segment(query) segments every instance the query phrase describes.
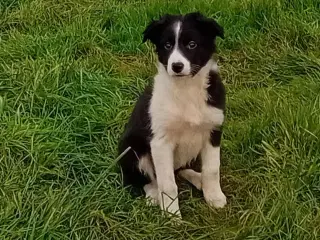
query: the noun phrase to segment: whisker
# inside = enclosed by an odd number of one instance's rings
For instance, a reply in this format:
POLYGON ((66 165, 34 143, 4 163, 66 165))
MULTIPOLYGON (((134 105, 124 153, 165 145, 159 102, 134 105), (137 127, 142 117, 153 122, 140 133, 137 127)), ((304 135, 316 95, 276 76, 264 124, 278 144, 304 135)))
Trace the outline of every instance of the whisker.
POLYGON ((201 67, 201 66, 196 64, 191 64, 191 66, 196 67, 202 68, 201 67))

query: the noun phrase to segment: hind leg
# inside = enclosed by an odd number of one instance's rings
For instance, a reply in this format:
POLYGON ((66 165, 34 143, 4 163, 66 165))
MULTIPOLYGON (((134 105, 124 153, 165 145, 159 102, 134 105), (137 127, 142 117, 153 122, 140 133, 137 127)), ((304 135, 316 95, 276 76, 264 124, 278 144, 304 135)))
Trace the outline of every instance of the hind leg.
POLYGON ((193 185, 199 190, 203 189, 202 188, 202 184, 201 173, 197 172, 192 169, 183 169, 178 172, 178 174, 179 176, 185 179, 193 185))
POLYGON ((158 188, 157 184, 155 180, 154 180, 150 183, 145 185, 143 188, 145 192, 147 200, 147 205, 157 205, 159 204, 158 197, 158 188))
POLYGON ((150 183, 146 184, 143 188, 145 192, 147 200, 147 205, 158 205, 158 187, 157 182, 155 176, 153 164, 151 158, 149 154, 146 155, 140 158, 138 167, 141 173, 147 176, 151 181, 150 183))

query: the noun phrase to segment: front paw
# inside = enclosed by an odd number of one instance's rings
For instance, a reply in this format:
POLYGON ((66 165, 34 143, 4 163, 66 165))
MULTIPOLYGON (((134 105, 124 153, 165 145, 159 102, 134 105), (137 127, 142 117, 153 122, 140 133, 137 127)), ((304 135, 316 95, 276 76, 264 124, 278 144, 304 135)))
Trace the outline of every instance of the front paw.
POLYGON ((178 206, 178 204, 174 203, 173 204, 167 207, 161 207, 161 208, 163 215, 164 215, 170 218, 175 219, 177 220, 182 219, 180 210, 178 206))
POLYGON ((181 221, 182 219, 181 213, 180 210, 174 211, 162 210, 163 215, 170 218, 172 222, 177 222, 177 223, 181 221))
POLYGON ((174 198, 174 199, 170 197, 166 194, 161 192, 158 198, 160 203, 161 210, 163 211, 163 214, 171 218, 176 219, 181 219, 181 213, 180 211, 178 197, 174 198))
POLYGON ((222 191, 206 191, 208 192, 204 192, 204 197, 207 203, 210 207, 221 208, 223 208, 227 203, 226 197, 222 191))

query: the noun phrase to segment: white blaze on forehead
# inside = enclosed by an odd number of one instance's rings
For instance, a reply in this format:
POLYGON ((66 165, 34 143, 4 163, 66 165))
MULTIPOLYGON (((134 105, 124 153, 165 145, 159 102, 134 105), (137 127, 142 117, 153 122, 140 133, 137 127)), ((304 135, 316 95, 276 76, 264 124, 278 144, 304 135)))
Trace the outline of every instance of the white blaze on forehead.
POLYGON ((177 22, 174 27, 175 35, 175 44, 179 43, 178 42, 181 30, 181 22, 177 22))
POLYGON ((170 76, 171 75, 173 76, 177 74, 172 70, 172 63, 176 63, 179 62, 183 63, 184 66, 182 71, 178 74, 181 75, 189 75, 191 70, 191 68, 189 60, 184 57, 179 48, 179 39, 181 31, 181 22, 176 22, 178 23, 174 24, 175 42, 173 50, 168 60, 168 65, 167 70, 170 76))

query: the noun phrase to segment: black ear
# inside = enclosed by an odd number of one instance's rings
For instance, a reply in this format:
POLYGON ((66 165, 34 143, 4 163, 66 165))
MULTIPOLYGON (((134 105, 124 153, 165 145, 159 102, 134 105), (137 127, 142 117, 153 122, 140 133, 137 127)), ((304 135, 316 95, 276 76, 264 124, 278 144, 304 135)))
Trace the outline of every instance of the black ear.
POLYGON ((152 20, 146 28, 143 33, 143 43, 149 40, 153 43, 155 44, 159 38, 167 23, 170 16, 169 15, 165 15, 159 18, 161 19, 158 20, 152 20))
POLYGON ((157 31, 156 31, 159 26, 159 21, 155 20, 152 20, 146 28, 143 33, 143 43, 147 41, 148 40, 152 41, 155 37, 155 35, 157 31))
POLYGON ((201 13, 197 12, 193 12, 195 13, 191 13, 186 16, 194 19, 198 22, 198 25, 199 29, 200 29, 207 34, 210 35, 215 38, 216 37, 222 37, 220 38, 224 39, 224 31, 223 27, 218 24, 214 19, 205 17, 201 13))
POLYGON ((224 38, 224 30, 222 26, 217 23, 214 19, 207 18, 206 20, 209 28, 215 35, 222 38, 223 40, 224 38))

